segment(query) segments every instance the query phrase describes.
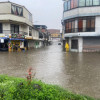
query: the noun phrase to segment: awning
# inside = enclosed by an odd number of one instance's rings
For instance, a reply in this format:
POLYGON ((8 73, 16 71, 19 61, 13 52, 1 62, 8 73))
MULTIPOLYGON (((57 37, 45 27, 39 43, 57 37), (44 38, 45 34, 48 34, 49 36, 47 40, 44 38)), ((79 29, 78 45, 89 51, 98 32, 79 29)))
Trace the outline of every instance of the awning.
POLYGON ((22 39, 18 38, 20 39, 16 38, 10 38, 10 40, 16 40, 25 41, 25 39, 22 39))
POLYGON ((0 37, 0 39, 10 39, 7 37, 0 37))

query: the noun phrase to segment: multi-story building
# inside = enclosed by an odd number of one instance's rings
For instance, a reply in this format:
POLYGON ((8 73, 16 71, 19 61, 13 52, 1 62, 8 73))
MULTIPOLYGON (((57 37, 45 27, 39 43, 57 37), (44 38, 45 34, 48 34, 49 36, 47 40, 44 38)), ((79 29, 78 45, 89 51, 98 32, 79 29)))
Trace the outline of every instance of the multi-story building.
POLYGON ((50 35, 48 33, 47 26, 45 25, 34 25, 35 28, 39 30, 40 34, 40 38, 43 39, 43 45, 48 45, 49 43, 50 35))
POLYGON ((52 38, 60 38, 61 37, 60 30, 58 29, 48 29, 48 32, 50 32, 52 38))
POLYGON ((32 46, 31 42, 30 41, 30 40, 34 40, 39 39, 39 32, 35 29, 33 28, 32 15, 25 7, 11 2, 0 2, 0 50, 5 50, 9 48, 9 51, 16 50, 26 49, 27 48, 32 46))
POLYGON ((62 21, 64 37, 65 41, 69 44, 69 47, 70 51, 82 52, 87 51, 100 51, 100 0, 63 0, 64 2, 63 21, 62 19, 62 21))

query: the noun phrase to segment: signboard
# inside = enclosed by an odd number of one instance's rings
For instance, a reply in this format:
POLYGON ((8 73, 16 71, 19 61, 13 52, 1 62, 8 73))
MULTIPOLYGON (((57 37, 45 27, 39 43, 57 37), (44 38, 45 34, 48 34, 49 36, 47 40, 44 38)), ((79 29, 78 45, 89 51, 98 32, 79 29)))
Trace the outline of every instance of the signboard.
POLYGON ((11 34, 11 38, 13 38, 24 39, 25 37, 25 35, 21 34, 11 34))
POLYGON ((2 39, 1 38, 0 43, 4 43, 4 39, 2 39))

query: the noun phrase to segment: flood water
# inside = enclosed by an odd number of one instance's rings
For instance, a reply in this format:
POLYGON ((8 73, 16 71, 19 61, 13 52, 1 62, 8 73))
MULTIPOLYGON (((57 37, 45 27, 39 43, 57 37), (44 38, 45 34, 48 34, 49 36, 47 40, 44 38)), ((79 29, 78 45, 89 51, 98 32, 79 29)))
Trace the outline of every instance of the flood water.
POLYGON ((62 46, 55 42, 53 45, 38 49, 29 50, 25 52, 10 52, 12 53, 6 52, 0 52, 0 74, 6 74, 12 76, 22 77, 26 77, 27 71, 28 68, 30 67, 34 68, 33 73, 37 73, 35 74, 35 78, 36 78, 43 81, 44 82, 52 84, 56 84, 68 89, 76 93, 85 94, 96 98, 100 98, 100 53, 67 53, 62 50, 62 46))

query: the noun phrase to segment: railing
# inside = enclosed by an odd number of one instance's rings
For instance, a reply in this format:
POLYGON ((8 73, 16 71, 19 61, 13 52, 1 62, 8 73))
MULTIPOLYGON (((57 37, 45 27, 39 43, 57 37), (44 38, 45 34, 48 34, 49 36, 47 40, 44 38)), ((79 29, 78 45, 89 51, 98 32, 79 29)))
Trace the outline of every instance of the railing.
POLYGON ((67 29, 66 28, 65 33, 71 33, 84 32, 95 32, 95 28, 76 28, 72 29, 67 29))
POLYGON ((0 34, 6 34, 4 35, 15 34, 19 34, 28 35, 28 33, 23 31, 15 31, 15 32, 11 30, 0 30, 0 34))

